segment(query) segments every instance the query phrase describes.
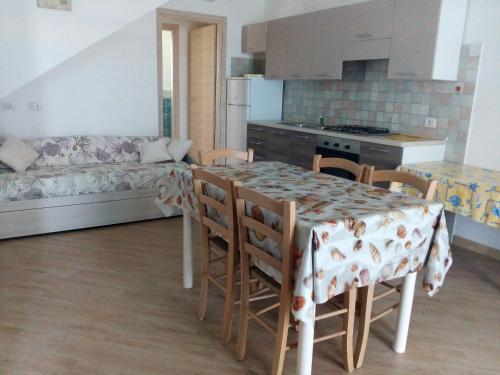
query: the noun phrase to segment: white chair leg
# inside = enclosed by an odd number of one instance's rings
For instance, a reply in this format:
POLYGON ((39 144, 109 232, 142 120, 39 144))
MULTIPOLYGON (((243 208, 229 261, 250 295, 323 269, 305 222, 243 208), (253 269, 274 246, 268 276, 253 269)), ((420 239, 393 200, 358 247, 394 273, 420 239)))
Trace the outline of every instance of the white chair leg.
POLYGON ((193 287, 193 273, 192 250, 192 223, 190 214, 185 211, 183 213, 183 284, 184 288, 189 289, 193 287))
POLYGON ((410 273, 405 276, 402 284, 401 291, 398 315, 396 331, 393 346, 393 350, 398 353, 403 353, 405 352, 411 316, 414 293, 417 274, 415 271, 414 273, 410 273))

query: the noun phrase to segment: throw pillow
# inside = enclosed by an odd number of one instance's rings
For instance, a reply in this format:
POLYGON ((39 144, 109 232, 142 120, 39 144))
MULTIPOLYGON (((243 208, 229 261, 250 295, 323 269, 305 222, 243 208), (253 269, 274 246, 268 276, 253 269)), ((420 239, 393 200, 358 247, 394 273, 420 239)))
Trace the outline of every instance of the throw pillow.
POLYGON ((8 137, 3 143, 0 147, 0 161, 12 169, 17 172, 23 172, 35 161, 39 154, 28 144, 22 140, 14 137, 8 137))
POLYGON ((167 148, 169 153, 173 158, 176 162, 178 162, 182 160, 189 151, 191 148, 192 144, 192 140, 183 140, 173 139, 169 144, 167 148))
POLYGON ((161 138, 156 141, 150 143, 146 143, 141 146, 140 151, 140 163, 151 163, 167 161, 172 160, 172 156, 168 153, 167 146, 171 140, 167 137, 161 138))

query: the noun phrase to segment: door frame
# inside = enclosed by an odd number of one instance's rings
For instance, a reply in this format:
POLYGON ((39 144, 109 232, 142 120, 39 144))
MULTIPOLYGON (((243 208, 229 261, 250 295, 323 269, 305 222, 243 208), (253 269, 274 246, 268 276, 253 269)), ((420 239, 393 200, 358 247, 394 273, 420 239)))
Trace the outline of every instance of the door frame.
POLYGON ((179 24, 167 23, 157 18, 157 37, 158 41, 157 46, 157 56, 158 86, 158 104, 159 108, 158 113, 159 136, 166 136, 163 133, 163 83, 163 62, 162 31, 172 31, 172 49, 173 53, 172 64, 172 86, 173 90, 171 108, 171 136, 178 138, 179 132, 179 24))
MULTIPOLYGON (((172 106, 172 137, 178 138, 180 133, 179 124, 179 71, 179 25, 175 21, 189 21, 217 25, 217 56, 215 108, 215 143, 216 147, 221 145, 221 131, 226 120, 226 113, 224 105, 226 96, 226 87, 225 83, 226 73, 226 63, 227 17, 168 9, 159 7, 156 11, 157 45, 158 94, 158 118, 159 134, 162 135, 163 130, 163 75, 161 35, 163 24, 177 27, 177 38, 174 34, 173 83, 174 92, 172 106), (177 42, 177 54, 175 48, 177 42)), ((187 112, 187 124, 189 125, 189 106, 187 112)), ((188 98, 190 96, 188 83, 188 98)), ((188 81, 189 83, 189 68, 188 70, 188 81)), ((188 47, 188 57, 189 55, 189 45, 188 47)), ((189 136, 189 127, 187 133, 189 136)))

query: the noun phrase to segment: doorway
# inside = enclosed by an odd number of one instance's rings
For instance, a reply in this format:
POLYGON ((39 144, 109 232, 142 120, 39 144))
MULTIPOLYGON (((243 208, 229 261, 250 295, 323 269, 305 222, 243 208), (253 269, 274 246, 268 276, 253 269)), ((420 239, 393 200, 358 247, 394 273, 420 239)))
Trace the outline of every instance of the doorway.
POLYGON ((193 140, 193 146, 190 155, 193 159, 198 151, 221 146, 221 130, 225 121, 224 105, 225 101, 226 51, 226 17, 215 16, 158 8, 157 13, 158 65, 158 114, 160 135, 193 140))
POLYGON ((171 25, 164 25, 161 35, 162 49, 162 80, 163 84, 162 95, 162 103, 161 101, 163 118, 161 123, 162 127, 162 135, 166 137, 172 137, 172 104, 174 87, 173 86, 174 68, 173 64, 174 60, 173 56, 174 52, 174 32, 172 29, 171 25))

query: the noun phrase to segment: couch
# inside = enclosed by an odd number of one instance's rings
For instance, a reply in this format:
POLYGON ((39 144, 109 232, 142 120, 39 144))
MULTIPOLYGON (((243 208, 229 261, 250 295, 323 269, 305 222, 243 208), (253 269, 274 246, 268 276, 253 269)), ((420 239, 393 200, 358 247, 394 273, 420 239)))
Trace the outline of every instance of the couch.
POLYGON ((178 165, 187 166, 185 162, 140 163, 140 148, 143 143, 155 141, 158 137, 108 136, 68 136, 62 137, 30 139, 26 140, 37 152, 38 156, 32 166, 22 173, 14 172, 4 165, 0 164, 0 239, 142 220, 178 215, 180 211, 174 207, 160 210, 154 199, 161 193, 176 188, 172 170, 178 165))

